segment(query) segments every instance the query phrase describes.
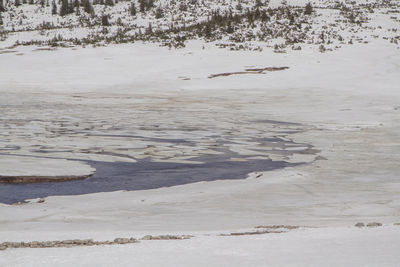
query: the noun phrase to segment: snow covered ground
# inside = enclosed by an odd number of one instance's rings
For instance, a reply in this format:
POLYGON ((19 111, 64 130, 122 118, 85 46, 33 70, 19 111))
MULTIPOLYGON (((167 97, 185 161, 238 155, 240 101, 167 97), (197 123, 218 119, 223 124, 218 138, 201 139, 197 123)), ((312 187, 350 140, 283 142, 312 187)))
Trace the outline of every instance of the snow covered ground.
MULTIPOLYGON (((1 252, 1 260, 16 266, 26 266, 28 261, 45 264, 94 263, 94 259, 111 264, 105 257, 119 258, 122 266, 142 261, 155 265, 164 258, 166 265, 207 262, 217 266, 225 262, 240 265, 275 265, 331 266, 344 265, 397 266, 398 257, 394 250, 400 243, 399 228, 395 226, 363 229, 352 227, 357 222, 379 222, 390 226, 399 221, 400 204, 398 174, 400 120, 399 69, 400 52, 388 43, 378 42, 366 45, 354 45, 332 53, 316 53, 312 50, 282 54, 271 52, 232 52, 211 47, 203 50, 197 41, 182 50, 170 50, 152 45, 134 45, 114 46, 92 49, 60 49, 56 51, 35 51, 30 47, 17 48, 16 54, 1 54, 1 88, 4 114, 11 119, 40 116, 39 110, 25 114, 19 109, 9 110, 9 103, 41 103, 43 107, 73 100, 76 107, 107 104, 111 100, 122 104, 130 99, 144 111, 139 123, 151 122, 155 106, 166 105, 164 112, 154 116, 154 120, 172 125, 177 121, 189 125, 194 122, 212 125, 207 116, 217 113, 219 105, 223 110, 214 121, 237 121, 239 113, 270 120, 298 123, 300 129, 288 129, 286 134, 278 128, 275 136, 285 135, 297 142, 311 144, 319 151, 316 155, 298 154, 298 161, 311 162, 305 165, 252 175, 249 179, 207 182, 141 191, 102 193, 78 196, 50 196, 43 202, 32 201, 22 205, 0 205, 1 223, 0 240, 6 241, 59 240, 75 238, 90 238, 99 239, 131 236, 138 237, 148 234, 194 234, 195 238, 184 241, 146 241, 128 246, 58 249, 10 249, 1 252), (218 237, 220 233, 277 224, 323 227, 272 235, 237 237, 218 237), (257 75, 240 75, 208 79, 209 74, 243 70, 249 67, 288 66, 288 70, 257 75), (45 259, 37 255, 48 255, 50 250, 53 257, 45 259), (168 109, 176 112, 168 120, 168 109), (211 110, 198 117, 208 106, 211 110), (201 255, 211 255, 205 259, 200 260, 201 255), (189 107, 198 111, 191 114, 189 107), (289 252, 294 257, 283 257, 289 252)), ((3 123, 2 136, 26 153, 36 155, 30 145, 40 141, 40 131, 56 127, 24 124, 10 127, 3 123), (31 142, 26 143, 18 133, 22 128, 26 134, 32 133, 31 142)), ((104 118, 106 123, 120 125, 114 118, 104 118)), ((59 104, 59 112, 67 116, 68 109, 59 104)), ((55 151, 59 157, 72 157, 69 153, 55 151)), ((76 118, 83 118, 89 114, 75 114, 76 118)), ((134 106, 130 109, 119 109, 128 113, 134 110, 134 106)), ((161 148, 154 156, 162 154, 165 148, 161 148)), ((65 125, 67 133, 74 125, 65 125)), ((61 142, 64 148, 74 144, 61 142)), ((103 110, 94 117, 108 114, 103 110)), ((57 142, 47 142, 51 146, 58 146, 57 142)), ((2 150, 9 155, 15 150, 2 150)), ((248 131, 237 127, 236 132, 248 131)), ((296 153, 288 157, 296 160, 296 153)), ((109 161, 117 160, 111 155, 109 161)))
POLYGON ((400 226, 388 226, 372 229, 338 228, 307 229, 281 234, 270 234, 251 236, 224 237, 212 235, 204 235, 187 240, 157 241, 143 241, 137 244, 97 247, 89 247, 49 249, 18 249, 1 252, 0 264, 7 266, 145 266, 284 266, 398 266, 400 259, 398 251, 400 226))
MULTIPOLYGON (((34 249, 8 249, 0 252, 0 265, 13 266, 95 265, 104 266, 160 265, 173 266, 349 266, 397 266, 399 261, 397 250, 400 242, 400 215, 400 86, 400 51, 398 46, 381 38, 370 38, 368 43, 353 43, 338 50, 321 53, 316 45, 304 46, 301 51, 291 50, 281 53, 268 49, 261 51, 230 51, 202 41, 189 41, 184 49, 171 50, 154 44, 140 43, 91 48, 78 47, 49 49, 27 46, 4 49, 0 55, 0 175, 18 171, 23 174, 46 175, 57 172, 82 174, 93 170, 87 165, 89 161, 137 163, 146 158, 159 163, 171 162, 185 164, 231 151, 230 161, 266 159, 304 164, 271 171, 250 173, 248 179, 199 182, 148 190, 104 192, 80 195, 52 196, 14 205, 0 204, 0 242, 10 241, 59 240, 92 238, 97 240, 165 234, 187 234, 195 236, 188 240, 142 241, 138 244, 89 247, 34 249), (219 236, 227 233, 252 231, 259 226, 290 225, 304 227, 283 233, 235 236, 219 236), (250 68, 274 67, 290 67, 281 71, 266 71, 260 74, 241 74, 209 78, 213 74, 244 71, 250 68), (381 227, 355 228, 356 222, 385 224, 381 227)), ((398 22, 377 16, 375 21, 389 28, 398 27, 398 22)))

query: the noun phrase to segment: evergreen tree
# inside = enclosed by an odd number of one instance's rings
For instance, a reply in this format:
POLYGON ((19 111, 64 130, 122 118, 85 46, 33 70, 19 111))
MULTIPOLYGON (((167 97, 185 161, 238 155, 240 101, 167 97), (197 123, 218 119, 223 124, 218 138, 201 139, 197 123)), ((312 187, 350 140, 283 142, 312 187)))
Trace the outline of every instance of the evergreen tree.
POLYGON ((53 0, 52 3, 52 15, 56 15, 57 13, 57 6, 55 0, 53 0))
POLYGON ((78 17, 80 14, 80 2, 77 0, 75 0, 74 7, 75 5, 75 13, 78 17))
POLYGON ((236 6, 236 9, 239 11, 241 11, 243 8, 240 2, 240 0, 236 6))
POLYGON ((109 19, 108 21, 108 16, 106 15, 102 15, 102 26, 110 26, 109 19))
POLYGON ((261 16, 261 21, 265 22, 269 21, 269 18, 266 11, 262 11, 261 16))
POLYGON ((0 13, 4 11, 5 11, 3 0, 0 0, 0 13))
POLYGON ((311 15, 313 11, 313 8, 310 2, 305 6, 305 9, 304 14, 307 15, 311 15))
POLYGON ((146 34, 152 34, 153 32, 151 23, 149 23, 149 25, 147 29, 146 30, 146 34))
POLYGON ((207 23, 204 29, 203 34, 206 38, 211 38, 212 34, 212 27, 211 29, 210 23, 207 23))
POLYGON ((256 8, 263 6, 264 5, 262 1, 260 0, 256 0, 255 7, 258 7, 256 8))
POLYGON ((349 17, 349 22, 351 23, 355 23, 355 16, 352 12, 349 17))
POLYGON ((72 2, 68 2, 68 14, 70 14, 74 13, 74 9, 75 3, 71 1, 72 2))
POLYGON ((145 0, 139 0, 139 4, 140 12, 143 13, 144 13, 146 9, 146 5, 145 0))
POLYGON ((289 24, 292 25, 295 23, 295 18, 293 14, 292 16, 291 12, 289 15, 288 13, 289 24))
POLYGON ((162 18, 164 16, 163 11, 161 7, 159 7, 156 9, 155 18, 157 19, 162 18))
POLYGON ((227 26, 226 31, 228 34, 232 34, 234 32, 234 28, 232 26, 231 20, 230 22, 229 20, 227 26))
POLYGON ((153 6, 154 8, 154 0, 147 0, 147 10, 150 10, 153 6))
POLYGON ((110 6, 114 6, 114 4, 113 0, 105 0, 105 5, 110 6))
POLYGON ((17 7, 21 5, 20 0, 15 0, 15 6, 17 7))
POLYGON ((89 0, 82 0, 82 6, 84 7, 84 11, 87 13, 92 15, 93 17, 94 15, 94 10, 92 5, 89 0))
POLYGON ((187 11, 187 4, 183 2, 181 2, 179 8, 180 11, 185 12, 187 11))
POLYGON ((135 16, 137 12, 136 10, 136 6, 135 6, 134 2, 132 2, 130 8, 130 14, 133 16, 135 16))
POLYGON ((154 0, 139 0, 139 8, 141 13, 145 13, 145 11, 147 11, 151 9, 153 6, 154 8, 154 0))
POLYGON ((64 16, 68 14, 69 12, 69 5, 68 0, 62 0, 61 3, 61 5, 59 13, 60 16, 64 16))

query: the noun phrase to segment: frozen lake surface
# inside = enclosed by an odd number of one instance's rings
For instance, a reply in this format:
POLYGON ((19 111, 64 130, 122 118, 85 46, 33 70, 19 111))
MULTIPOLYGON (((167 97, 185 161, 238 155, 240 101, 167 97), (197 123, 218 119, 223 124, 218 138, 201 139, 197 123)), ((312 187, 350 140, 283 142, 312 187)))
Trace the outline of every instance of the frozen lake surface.
POLYGON ((86 175, 88 169, 95 169, 94 176, 84 180, 52 183, 0 184, 0 202, 9 204, 35 198, 62 195, 74 195, 125 190, 135 190, 152 189, 205 181, 229 179, 245 179, 249 173, 267 171, 313 161, 319 152, 312 145, 294 140, 291 135, 306 131, 311 127, 297 123, 273 120, 258 109, 268 100, 269 95, 263 92, 248 95, 243 93, 229 96, 207 95, 197 92, 180 92, 147 93, 140 92, 106 93, 59 93, 55 94, 39 93, 7 93, 7 98, 0 101, 2 138, 0 144, 0 177, 8 174, 7 169, 14 172, 14 176, 21 175, 54 176, 67 175, 69 171, 77 175, 86 175))
POLYGON ((39 198, 50 196, 63 195, 73 195, 124 190, 138 190, 151 189, 179 185, 204 181, 210 181, 226 179, 242 179, 247 177, 247 174, 256 171, 264 171, 296 165, 282 161, 262 160, 236 161, 230 161, 218 159, 214 161, 214 157, 210 157, 209 162, 202 164, 168 163, 162 163, 143 160, 136 163, 118 162, 90 162, 89 164, 97 170, 93 176, 85 180, 53 183, 6 184, 0 184, 0 202, 10 204, 28 199, 39 198))

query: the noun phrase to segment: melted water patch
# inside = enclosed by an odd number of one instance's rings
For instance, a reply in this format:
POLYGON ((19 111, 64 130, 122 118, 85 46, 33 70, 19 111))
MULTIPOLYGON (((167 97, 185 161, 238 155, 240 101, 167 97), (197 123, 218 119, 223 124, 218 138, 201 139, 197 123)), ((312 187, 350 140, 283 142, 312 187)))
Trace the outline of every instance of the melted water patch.
POLYGON ((0 185, 0 202, 10 204, 28 199, 62 195, 77 195, 102 192, 109 192, 121 190, 139 190, 152 189, 205 181, 209 181, 229 179, 241 179, 246 178, 248 173, 256 171, 265 171, 297 165, 283 161, 262 160, 230 161, 219 157, 208 156, 208 162, 201 164, 188 164, 176 163, 154 162, 147 160, 141 160, 135 163, 121 162, 88 162, 91 166, 96 168, 96 173, 91 177, 85 180, 56 183, 12 184, 4 184, 0 185))

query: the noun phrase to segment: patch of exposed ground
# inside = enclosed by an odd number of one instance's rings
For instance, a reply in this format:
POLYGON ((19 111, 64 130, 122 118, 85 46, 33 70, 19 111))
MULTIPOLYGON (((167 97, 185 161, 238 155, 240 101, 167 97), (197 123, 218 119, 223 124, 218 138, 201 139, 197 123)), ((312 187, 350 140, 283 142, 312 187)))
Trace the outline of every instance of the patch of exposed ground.
POLYGON ((255 227, 256 230, 252 231, 238 232, 234 232, 226 234, 220 234, 220 236, 241 236, 254 235, 267 234, 280 233, 284 233, 288 232, 292 230, 300 229, 300 226, 286 225, 268 225, 266 226, 260 225, 255 227))
POLYGON ((0 243, 0 250, 3 250, 15 248, 53 248, 66 247, 89 246, 119 245, 138 243, 142 240, 184 240, 189 239, 193 237, 192 235, 157 235, 159 236, 146 235, 140 239, 132 238, 116 238, 111 241, 95 241, 92 239, 75 239, 71 240, 51 241, 42 241, 20 242, 6 242, 0 243))
MULTIPOLYGON (((118 245, 124 244, 128 244, 139 243, 140 241, 163 240, 185 240, 190 239, 194 237, 194 235, 147 235, 139 239, 131 237, 127 238, 123 238, 119 237, 111 241, 95 241, 92 239, 78 239, 66 240, 44 241, 16 242, 6 242, 0 243, 0 251, 8 249, 25 248, 54 248, 67 247, 90 246, 118 245)), ((228 234, 221 234, 218 236, 235 236, 252 235, 274 233, 284 233, 294 229, 298 229, 298 226, 261 226, 269 229, 267 230, 263 230, 240 232, 235 232, 228 234)))
POLYGON ((151 235, 147 235, 140 239, 141 240, 182 240, 189 239, 193 237, 193 235, 161 235, 155 236, 151 235))
POLYGON ((34 183, 53 182, 61 182, 78 180, 82 180, 90 177, 92 174, 88 175, 78 176, 0 176, 0 183, 20 184, 29 183, 34 183))
POLYGON ((219 236, 237 236, 254 235, 264 234, 277 233, 283 233, 286 231, 276 231, 268 230, 264 230, 262 231, 258 231, 234 232, 227 234, 222 234, 219 236))
POLYGON ((280 71, 285 70, 290 68, 288 67, 266 67, 262 68, 249 68, 244 70, 246 71, 232 72, 221 73, 215 74, 211 74, 208 78, 210 79, 219 77, 223 77, 235 75, 250 74, 265 74, 265 71, 280 71))

